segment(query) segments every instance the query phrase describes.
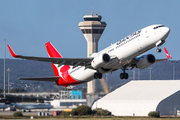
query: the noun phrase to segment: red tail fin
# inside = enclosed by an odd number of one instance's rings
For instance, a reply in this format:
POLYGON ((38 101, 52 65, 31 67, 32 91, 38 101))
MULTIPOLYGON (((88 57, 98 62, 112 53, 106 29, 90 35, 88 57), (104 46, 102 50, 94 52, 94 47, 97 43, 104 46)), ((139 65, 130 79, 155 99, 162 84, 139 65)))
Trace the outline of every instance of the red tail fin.
MULTIPOLYGON (((62 57, 60 54, 50 42, 48 42, 44 45, 46 45, 47 53, 48 51, 49 57, 63 58, 62 57)), ((54 69, 55 76, 58 76, 68 70, 70 67, 71 66, 67 65, 58 66, 58 64, 53 64, 52 62, 53 71, 54 69)))
POLYGON ((44 45, 46 45, 46 48, 49 55, 49 57, 53 57, 62 58, 62 56, 60 54, 50 42, 48 42, 44 45))
POLYGON ((166 48, 164 46, 164 48, 166 55, 167 59, 170 59, 171 57, 166 48))
MULTIPOLYGON (((47 42, 45 45, 48 53, 49 55, 49 57, 53 57, 62 58, 62 56, 60 54, 50 42, 47 42)), ((52 63, 51 62, 55 75, 55 76, 59 76, 59 71, 58 73, 57 65, 56 65, 52 63)))

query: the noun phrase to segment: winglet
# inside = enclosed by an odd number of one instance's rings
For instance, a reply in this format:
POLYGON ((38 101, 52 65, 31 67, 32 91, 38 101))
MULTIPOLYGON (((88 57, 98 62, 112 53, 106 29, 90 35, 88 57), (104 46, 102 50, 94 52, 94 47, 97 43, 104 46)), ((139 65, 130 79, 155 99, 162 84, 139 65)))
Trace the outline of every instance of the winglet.
POLYGON ((166 55, 167 59, 168 59, 172 58, 165 47, 164 48, 166 55))
POLYGON ((16 58, 20 56, 18 55, 16 55, 9 45, 7 45, 12 56, 16 58))

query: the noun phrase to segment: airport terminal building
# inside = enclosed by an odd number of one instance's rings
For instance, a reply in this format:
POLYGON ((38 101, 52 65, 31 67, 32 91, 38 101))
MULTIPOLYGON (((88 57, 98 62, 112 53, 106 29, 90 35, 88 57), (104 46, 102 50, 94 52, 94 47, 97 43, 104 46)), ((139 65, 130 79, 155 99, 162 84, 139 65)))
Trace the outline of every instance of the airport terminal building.
POLYGON ((175 116, 179 113, 180 107, 180 80, 143 80, 139 81, 131 81, 123 86, 110 93, 97 101, 92 105, 92 109, 99 108, 107 109, 107 110, 111 111, 113 115, 118 116, 148 116, 149 111, 157 111, 159 112, 161 116, 170 116, 175 115, 175 116))

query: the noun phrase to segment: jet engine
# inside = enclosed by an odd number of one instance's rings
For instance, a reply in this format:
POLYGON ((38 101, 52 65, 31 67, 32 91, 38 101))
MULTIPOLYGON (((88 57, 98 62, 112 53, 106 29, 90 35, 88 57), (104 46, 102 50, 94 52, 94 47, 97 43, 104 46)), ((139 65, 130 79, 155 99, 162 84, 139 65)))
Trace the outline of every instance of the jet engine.
POLYGON ((94 58, 91 63, 91 66, 95 69, 99 68, 111 61, 111 60, 110 56, 106 53, 99 55, 94 58))
POLYGON ((155 59, 154 55, 150 54, 146 55, 143 55, 142 58, 141 56, 138 62, 136 64, 137 68, 142 69, 146 68, 150 66, 154 63, 155 63, 155 59))

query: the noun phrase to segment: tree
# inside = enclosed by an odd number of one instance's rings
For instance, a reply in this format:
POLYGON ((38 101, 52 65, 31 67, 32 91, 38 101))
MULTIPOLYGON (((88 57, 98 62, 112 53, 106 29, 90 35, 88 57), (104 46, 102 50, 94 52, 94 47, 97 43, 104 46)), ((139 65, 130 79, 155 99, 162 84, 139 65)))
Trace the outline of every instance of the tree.
POLYGON ((13 88, 15 89, 11 89, 10 92, 11 93, 27 93, 27 91, 21 88, 13 88))
POLYGON ((72 115, 81 115, 79 116, 86 115, 91 115, 92 111, 90 107, 86 105, 81 105, 83 106, 78 106, 78 107, 72 110, 72 115))
POLYGON ((101 108, 96 108, 98 109, 95 109, 91 112, 95 115, 100 116, 105 116, 112 115, 110 114, 112 113, 107 110, 105 110, 101 108))
POLYGON ((22 112, 16 112, 12 115, 15 117, 18 117, 23 116, 22 112))
POLYGON ((148 113, 148 116, 151 117, 159 118, 160 116, 159 112, 153 111, 152 111, 148 113))

